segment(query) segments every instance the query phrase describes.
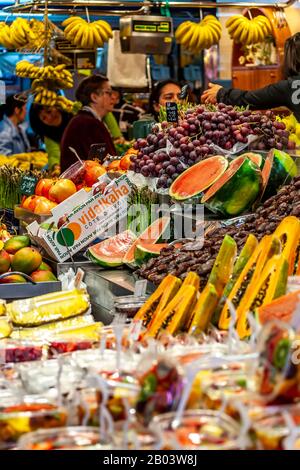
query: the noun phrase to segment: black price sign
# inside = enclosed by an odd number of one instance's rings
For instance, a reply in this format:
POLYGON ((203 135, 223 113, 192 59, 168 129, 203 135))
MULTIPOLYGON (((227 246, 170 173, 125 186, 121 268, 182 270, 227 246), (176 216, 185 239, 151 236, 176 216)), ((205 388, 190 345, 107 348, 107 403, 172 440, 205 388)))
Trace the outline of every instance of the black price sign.
POLYGON ((29 196, 33 194, 34 194, 35 189, 38 181, 38 178, 34 176, 26 175, 24 175, 21 180, 20 185, 20 193, 23 195, 29 196))
POLYGON ((178 121, 178 110, 177 103, 173 102, 167 102, 166 104, 166 108, 167 122, 173 123, 177 123, 178 121))

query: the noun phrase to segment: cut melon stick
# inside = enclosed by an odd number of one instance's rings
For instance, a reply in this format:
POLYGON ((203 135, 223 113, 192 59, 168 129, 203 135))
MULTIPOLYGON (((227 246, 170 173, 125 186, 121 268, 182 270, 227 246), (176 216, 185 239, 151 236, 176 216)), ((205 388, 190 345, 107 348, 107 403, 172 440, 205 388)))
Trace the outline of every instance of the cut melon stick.
POLYGON ((213 316, 212 324, 216 325, 218 324, 220 315, 225 303, 226 299, 229 295, 232 290, 242 271, 251 257, 258 244, 257 238, 252 234, 250 234, 247 239, 245 244, 242 249, 234 265, 232 275, 223 292, 222 298, 213 316))
MULTIPOLYGON (((175 309, 182 299, 184 295, 185 291, 187 287, 193 287, 197 291, 194 286, 195 280, 195 276, 192 276, 193 273, 189 273, 186 277, 184 282, 175 296, 171 301, 162 311, 156 313, 153 317, 151 323, 148 328, 146 335, 155 337, 158 335, 159 331, 163 329, 163 322, 167 319, 169 315, 169 311, 175 309), (188 283, 191 282, 191 285, 188 283)), ((187 316, 188 316, 188 311, 187 316)))
POLYGON ((293 315, 300 300, 300 290, 281 296, 274 300, 270 303, 265 304, 260 307, 256 309, 255 314, 257 320, 259 324, 263 325, 268 322, 277 319, 286 323, 289 323, 293 315))
POLYGON ((289 264, 289 275, 293 275, 300 237, 300 221, 297 217, 293 216, 289 216, 284 218, 275 231, 274 234, 280 241, 282 245, 282 253, 286 258, 289 264))
POLYGON ((288 276, 288 263, 285 257, 281 254, 279 255, 274 255, 266 264, 260 276, 259 281, 255 283, 254 288, 251 295, 248 296, 247 301, 244 305, 242 310, 239 312, 237 324, 237 331, 241 339, 242 339, 251 335, 251 329, 247 318, 248 312, 253 313, 255 309, 285 294, 288 276))
POLYGON ((206 330, 208 326, 217 305, 219 297, 215 288, 213 284, 207 283, 204 289, 201 293, 194 309, 191 316, 192 318, 191 324, 189 327, 189 334, 195 336, 206 330))
POLYGON ((228 235, 225 235, 208 280, 208 284, 213 284, 216 290, 219 297, 221 297, 223 293, 225 287, 229 280, 232 273, 234 262, 237 252, 237 247, 236 243, 233 238, 228 235))
MULTIPOLYGON (((279 254, 281 247, 281 245, 278 239, 270 235, 268 235, 262 238, 262 239, 255 249, 252 255, 248 261, 231 290, 231 291, 227 298, 231 301, 234 307, 238 308, 243 299, 250 293, 249 284, 254 280, 254 284, 261 274, 263 268, 267 260, 271 258, 275 254, 279 254)), ((221 312, 218 327, 225 330, 229 328, 231 317, 230 311, 227 304, 225 304, 221 312)))
POLYGON ((194 286, 190 285, 184 287, 182 295, 182 300, 180 300, 174 309, 169 312, 170 317, 171 315, 171 319, 168 323, 168 318, 167 321, 166 332, 173 335, 183 330, 190 316, 190 312, 192 312, 194 307, 197 300, 197 291, 194 286))
POLYGON ((162 281, 155 291, 147 300, 144 304, 139 310, 136 314, 133 321, 142 321, 142 325, 146 328, 150 326, 153 320, 166 306, 172 299, 175 295, 179 289, 181 285, 181 280, 173 275, 169 274, 162 281))

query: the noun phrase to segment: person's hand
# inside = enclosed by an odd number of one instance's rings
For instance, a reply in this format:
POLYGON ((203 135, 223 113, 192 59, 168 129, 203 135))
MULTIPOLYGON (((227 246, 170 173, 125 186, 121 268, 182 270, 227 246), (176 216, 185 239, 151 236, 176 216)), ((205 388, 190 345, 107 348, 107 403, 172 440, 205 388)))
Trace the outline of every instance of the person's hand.
POLYGON ((221 86, 216 84, 210 83, 209 82, 208 89, 204 91, 201 97, 201 102, 207 104, 216 104, 217 102, 217 97, 218 91, 223 87, 221 86))

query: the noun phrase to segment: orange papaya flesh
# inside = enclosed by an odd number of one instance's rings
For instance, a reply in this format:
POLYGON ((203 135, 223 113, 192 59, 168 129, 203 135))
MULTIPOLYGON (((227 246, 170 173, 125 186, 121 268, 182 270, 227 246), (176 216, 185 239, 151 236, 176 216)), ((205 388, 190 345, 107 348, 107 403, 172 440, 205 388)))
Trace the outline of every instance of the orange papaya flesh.
MULTIPOLYGON (((186 289, 192 287, 196 294, 196 289, 192 286, 187 285, 183 286, 183 284, 170 302, 166 305, 164 309, 154 315, 152 320, 145 334, 146 336, 157 337, 160 331, 162 331, 170 322, 174 313, 173 312, 177 307, 180 303, 184 297, 186 292, 186 289)), ((190 291, 190 289, 187 290, 190 291)))
POLYGON ((251 335, 251 329, 247 317, 248 312, 255 312, 255 309, 285 294, 288 275, 288 262, 282 254, 280 255, 274 255, 266 264, 262 272, 259 280, 254 287, 245 304, 243 309, 238 317, 237 326, 237 332, 242 339, 251 335))
POLYGON ((293 216, 289 216, 284 218, 275 231, 273 235, 280 240, 282 247, 282 252, 284 256, 285 256, 289 263, 289 275, 293 275, 298 248, 300 236, 300 221, 297 217, 293 216))
POLYGON ((185 278, 183 282, 182 287, 184 287, 188 285, 193 285, 198 292, 200 288, 200 278, 197 273, 190 271, 185 278))
POLYGON ((147 328, 150 324, 152 320, 155 315, 160 313, 175 295, 179 289, 181 285, 181 280, 174 276, 169 274, 163 280, 155 291, 146 301, 136 314, 133 321, 142 321, 142 325, 147 328))
MULTIPOLYGON (((197 300, 197 290, 191 285, 187 285, 182 290, 182 295, 181 299, 178 303, 174 309, 170 310, 163 321, 161 328, 166 330, 166 332, 173 335, 183 330, 185 326, 189 316, 189 314, 193 309, 197 300)), ((167 310, 169 310, 167 306, 167 310)))
POLYGON ((289 293, 276 299, 269 303, 263 305, 257 308, 255 313, 257 321, 262 325, 272 320, 277 319, 282 321, 286 323, 289 323, 300 300, 300 290, 297 291, 289 293))
POLYGON ((207 283, 214 285, 214 286, 220 298, 223 293, 224 289, 229 280, 232 273, 234 261, 237 253, 237 247, 236 243, 233 238, 228 235, 227 234, 224 238, 214 264, 207 283))
MULTIPOLYGON (((227 297, 235 308, 237 309, 245 296, 249 294, 248 288, 251 282, 258 279, 267 260, 271 258, 275 254, 279 253, 280 249, 280 244, 279 240, 270 235, 264 236, 256 247, 252 255, 245 266, 231 290, 230 294, 227 297)), ((231 316, 230 311, 227 304, 225 304, 221 312, 218 325, 219 329, 228 329, 230 324, 231 316)))
POLYGON ((213 314, 216 308, 219 298, 216 290, 213 284, 207 284, 201 293, 198 300, 192 313, 192 320, 188 331, 190 335, 196 336, 200 334, 201 332, 206 330, 209 324, 213 314))
POLYGON ((225 300, 230 294, 234 286, 247 263, 252 255, 258 244, 257 238, 252 234, 250 234, 247 239, 246 242, 234 264, 233 269, 232 275, 229 280, 224 289, 223 294, 218 306, 213 315, 212 324, 217 325, 218 324, 221 312, 225 304, 225 300))

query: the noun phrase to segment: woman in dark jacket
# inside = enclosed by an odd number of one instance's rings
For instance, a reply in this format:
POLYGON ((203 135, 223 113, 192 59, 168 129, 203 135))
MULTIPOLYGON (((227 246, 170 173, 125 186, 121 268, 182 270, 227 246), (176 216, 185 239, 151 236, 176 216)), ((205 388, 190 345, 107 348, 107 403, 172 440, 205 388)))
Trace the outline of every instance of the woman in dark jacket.
POLYGON ((82 103, 83 107, 73 119, 69 123, 63 135, 61 145, 61 170, 62 172, 78 160, 70 148, 74 149, 82 160, 87 160, 89 157, 90 149, 93 144, 103 144, 104 148, 104 156, 107 154, 116 155, 116 151, 110 134, 102 120, 107 113, 113 110, 112 90, 106 77, 99 75, 94 75, 84 79, 80 84, 76 92, 76 99, 82 103))
POLYGON ((203 94, 201 99, 203 103, 209 104, 222 103, 227 105, 248 106, 252 109, 269 109, 284 106, 290 109, 294 114, 298 121, 300 121, 300 33, 297 33, 286 41, 285 46, 284 70, 286 79, 257 90, 249 91, 245 91, 238 89, 226 89, 218 85, 210 83, 208 89, 203 94))

